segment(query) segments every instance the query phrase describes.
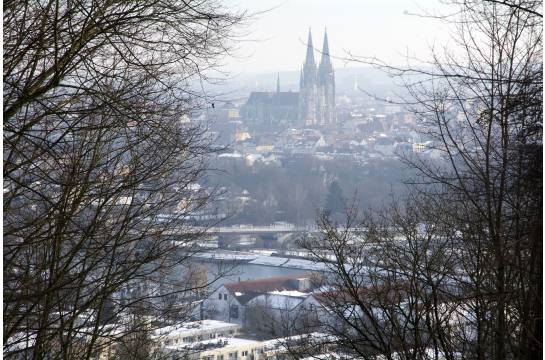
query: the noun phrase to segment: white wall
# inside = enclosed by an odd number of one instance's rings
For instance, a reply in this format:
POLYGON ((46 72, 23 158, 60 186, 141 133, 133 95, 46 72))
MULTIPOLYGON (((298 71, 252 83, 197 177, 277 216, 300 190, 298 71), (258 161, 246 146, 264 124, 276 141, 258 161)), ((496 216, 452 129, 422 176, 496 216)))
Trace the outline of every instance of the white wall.
POLYGON ((222 285, 217 289, 204 300, 203 301, 203 310, 205 314, 209 313, 213 319, 225 321, 232 323, 243 324, 244 318, 244 308, 232 294, 226 289, 224 285, 222 285), (230 306, 234 305, 238 306, 238 317, 236 318, 230 317, 230 306), (218 298, 221 293, 221 300, 218 298))

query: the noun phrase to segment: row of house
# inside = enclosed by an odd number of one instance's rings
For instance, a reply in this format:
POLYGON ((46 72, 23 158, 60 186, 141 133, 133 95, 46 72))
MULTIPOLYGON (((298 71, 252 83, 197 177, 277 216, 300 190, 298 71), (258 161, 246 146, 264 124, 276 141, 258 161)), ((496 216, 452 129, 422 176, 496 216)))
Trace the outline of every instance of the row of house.
MULTIPOLYGON (((313 341, 319 354, 327 354, 337 349, 329 347, 336 342, 333 336, 324 334, 332 328, 336 329, 341 327, 343 323, 337 321, 335 307, 346 306, 356 312, 352 293, 330 290, 324 283, 320 273, 306 274, 223 284, 196 305, 190 313, 195 318, 192 322, 162 327, 153 331, 149 351, 149 358, 174 360, 183 359, 218 360, 236 359, 245 360, 283 360, 289 358, 287 345, 291 342, 297 346, 307 346, 302 339, 313 341), (278 323, 291 330, 283 334, 277 332, 274 340, 256 338, 255 333, 248 339, 246 330, 255 330, 257 325, 261 326, 268 325, 274 327, 278 323)), ((401 282, 391 285, 382 285, 377 288, 357 288, 359 300, 364 299, 372 308, 372 312, 380 319, 380 312, 384 311, 375 295, 379 293, 396 302, 402 308, 409 298, 401 282)), ((452 327, 466 327, 469 316, 462 303, 452 311, 451 305, 444 309, 440 307, 441 313, 445 313, 452 327)), ((99 357, 106 359, 116 354, 116 344, 111 344, 99 357)))
POLYGON ((240 338, 241 337, 224 337, 204 340, 188 344, 169 345, 156 348, 152 353, 151 359, 173 360, 184 359, 217 360, 284 360, 289 358, 290 348, 293 349, 294 346, 303 346, 303 344, 312 344, 313 348, 318 348, 324 353, 329 353, 329 345, 332 341, 333 337, 322 333, 315 332, 313 333, 285 337, 277 339, 260 341, 240 338))
POLYGON ((290 157, 304 155, 315 156, 321 160, 329 160, 348 156, 355 161, 361 161, 371 158, 396 157, 402 153, 417 154, 439 160, 441 152, 432 141, 423 142, 419 134, 413 131, 402 133, 378 133, 370 135, 332 134, 326 134, 310 129, 298 129, 290 128, 280 134, 272 134, 251 135, 247 133, 236 133, 235 138, 241 139, 234 142, 234 153, 220 155, 218 159, 225 163, 230 161, 243 160, 250 166, 260 162, 275 166, 282 166, 281 160, 290 157))

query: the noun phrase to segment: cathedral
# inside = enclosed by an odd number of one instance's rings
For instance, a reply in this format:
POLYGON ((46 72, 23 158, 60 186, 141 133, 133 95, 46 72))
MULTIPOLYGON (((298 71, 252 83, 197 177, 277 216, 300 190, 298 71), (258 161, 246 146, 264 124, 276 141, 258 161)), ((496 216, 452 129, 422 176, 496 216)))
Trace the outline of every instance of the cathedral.
POLYGON ((301 73, 300 79, 299 102, 299 121, 307 125, 329 123, 336 122, 335 91, 335 80, 333 67, 330 60, 327 33, 325 31, 321 61, 317 69, 314 57, 314 51, 310 29, 309 34, 306 57, 301 73))
POLYGON ((334 71, 330 60, 327 33, 325 33, 321 60, 318 69, 314 59, 314 51, 310 29, 305 62, 300 75, 300 88, 299 93, 293 92, 280 92, 280 78, 277 79, 277 92, 252 92, 242 110, 242 116, 245 122, 261 124, 277 124, 282 120, 303 125, 322 124, 336 122, 335 87, 334 71))

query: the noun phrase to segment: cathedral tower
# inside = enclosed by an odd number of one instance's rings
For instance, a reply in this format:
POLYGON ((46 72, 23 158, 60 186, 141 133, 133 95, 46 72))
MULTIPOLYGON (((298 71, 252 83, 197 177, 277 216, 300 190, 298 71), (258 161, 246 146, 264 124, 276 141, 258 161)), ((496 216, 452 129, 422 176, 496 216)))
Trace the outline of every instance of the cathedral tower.
POLYGON ((335 90, 335 85, 334 70, 330 59, 327 33, 327 29, 325 32, 323 45, 322 56, 317 75, 317 84, 319 96, 318 97, 319 101, 318 106, 320 107, 319 112, 321 117, 318 122, 327 123, 336 122, 335 90))
POLYGON ((319 69, 317 69, 314 57, 314 50, 310 28, 305 62, 301 71, 299 97, 299 120, 307 125, 336 122, 335 95, 335 90, 334 71, 330 60, 327 33, 325 34, 323 51, 319 69))
POLYGON ((314 51, 312 41, 311 31, 309 30, 306 57, 303 67, 301 71, 299 97, 299 120, 308 124, 313 124, 315 121, 317 87, 317 79, 316 66, 314 58, 314 51))

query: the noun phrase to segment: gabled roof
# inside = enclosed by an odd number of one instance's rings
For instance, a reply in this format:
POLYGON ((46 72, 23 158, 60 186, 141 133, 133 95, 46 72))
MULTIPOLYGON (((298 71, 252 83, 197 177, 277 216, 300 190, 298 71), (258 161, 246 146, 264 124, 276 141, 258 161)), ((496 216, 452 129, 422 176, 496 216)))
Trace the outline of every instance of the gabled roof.
POLYGON ((308 294, 304 297, 300 296, 291 296, 287 294, 279 293, 271 293, 269 294, 260 294, 259 296, 255 297, 249 301, 249 305, 256 304, 254 305, 265 306, 273 309, 288 310, 292 310, 298 306, 304 301, 306 297, 310 296, 312 295, 308 294))
POLYGON ((228 101, 222 106, 220 110, 237 110, 237 108, 232 102, 228 101))
POLYGON ((277 291, 299 291, 290 280, 294 279, 311 277, 320 275, 317 273, 311 273, 313 274, 301 275, 296 275, 283 277, 263 279, 232 283, 227 283, 223 285, 242 305, 257 296, 261 294, 277 291))

